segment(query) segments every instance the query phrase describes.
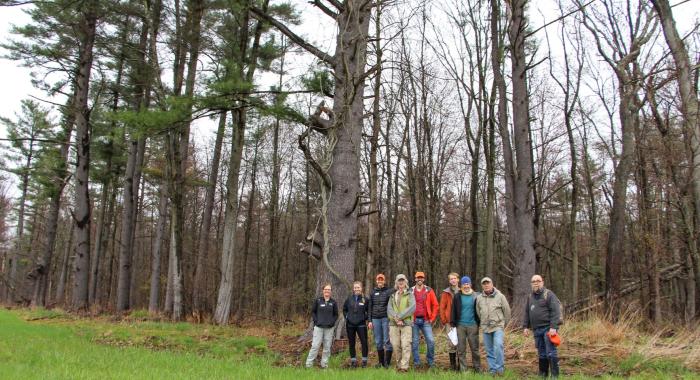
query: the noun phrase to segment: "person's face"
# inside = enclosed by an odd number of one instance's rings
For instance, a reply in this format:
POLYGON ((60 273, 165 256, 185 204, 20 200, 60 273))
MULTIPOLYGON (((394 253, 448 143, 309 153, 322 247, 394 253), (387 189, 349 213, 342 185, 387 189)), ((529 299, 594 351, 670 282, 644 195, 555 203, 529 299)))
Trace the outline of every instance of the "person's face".
POLYGON ((424 283, 424 279, 425 281, 424 277, 416 277, 415 280, 416 285, 422 286, 424 283))
POLYGON ((353 287, 353 293, 356 295, 360 295, 362 291, 362 286, 359 284, 354 284, 353 287))
POLYGON ((457 277, 455 276, 449 276, 449 278, 448 278, 450 286, 455 287, 456 287, 459 285, 459 281, 457 277))
POLYGON ((484 291, 487 292, 491 292, 493 288, 493 284, 489 281, 485 282, 484 282, 481 284, 484 291))
POLYGON ((537 291, 543 287, 543 280, 541 276, 537 275, 536 275, 532 277, 531 282, 531 286, 533 291, 537 291))
POLYGON ((330 298, 332 293, 331 287, 329 286, 327 286, 323 288, 323 294, 324 298, 330 298))
POLYGON ((471 284, 469 283, 465 283, 461 285, 461 290, 465 292, 469 292, 471 289, 471 284))
POLYGON ((406 280, 402 279, 400 279, 397 284, 400 290, 404 290, 406 287, 406 280))
POLYGON ((377 287, 380 288, 384 287, 385 285, 385 279, 383 278, 377 278, 376 281, 377 287))

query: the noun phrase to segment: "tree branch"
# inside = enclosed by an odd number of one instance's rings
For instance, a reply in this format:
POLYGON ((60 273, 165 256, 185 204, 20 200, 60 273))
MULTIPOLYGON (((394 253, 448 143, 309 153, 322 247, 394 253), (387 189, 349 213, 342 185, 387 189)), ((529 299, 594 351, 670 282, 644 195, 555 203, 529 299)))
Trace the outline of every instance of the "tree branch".
POLYGON ((285 25, 261 10, 255 7, 250 7, 252 15, 258 20, 268 22, 298 45, 321 60, 331 65, 335 65, 335 58, 326 53, 304 40, 304 39, 293 32, 285 25))
POLYGON ((337 19, 338 15, 339 14, 335 12, 330 9, 326 6, 319 0, 312 0, 314 1, 309 1, 309 3, 314 5, 317 7, 327 15, 334 19, 337 19))

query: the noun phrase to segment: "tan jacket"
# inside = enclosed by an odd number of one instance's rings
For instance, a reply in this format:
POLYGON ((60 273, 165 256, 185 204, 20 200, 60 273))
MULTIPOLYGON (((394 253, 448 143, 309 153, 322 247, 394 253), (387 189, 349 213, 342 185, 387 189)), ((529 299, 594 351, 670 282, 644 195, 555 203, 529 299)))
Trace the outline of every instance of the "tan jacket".
POLYGON ((509 304, 506 298, 501 292, 494 288, 492 295, 487 295, 483 292, 477 297, 476 304, 476 310, 480 320, 484 333, 491 333, 500 329, 504 329, 511 317, 511 312, 509 304))

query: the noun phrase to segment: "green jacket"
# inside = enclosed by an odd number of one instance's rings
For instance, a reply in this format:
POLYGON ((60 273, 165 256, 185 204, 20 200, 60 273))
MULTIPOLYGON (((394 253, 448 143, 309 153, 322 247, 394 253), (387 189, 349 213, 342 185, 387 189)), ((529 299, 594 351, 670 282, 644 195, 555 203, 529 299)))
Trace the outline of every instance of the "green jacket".
POLYGON ((494 288, 492 295, 487 295, 483 292, 477 297, 476 304, 476 310, 480 320, 484 333, 491 333, 496 331, 499 329, 504 329, 511 317, 511 312, 509 304, 506 298, 501 292, 494 288))
POLYGON ((389 298, 387 314, 390 321, 390 326, 396 326, 396 319, 400 319, 404 321, 405 326, 412 326, 413 322, 413 315, 416 305, 415 297, 412 291, 408 287, 400 297, 396 291, 389 298))

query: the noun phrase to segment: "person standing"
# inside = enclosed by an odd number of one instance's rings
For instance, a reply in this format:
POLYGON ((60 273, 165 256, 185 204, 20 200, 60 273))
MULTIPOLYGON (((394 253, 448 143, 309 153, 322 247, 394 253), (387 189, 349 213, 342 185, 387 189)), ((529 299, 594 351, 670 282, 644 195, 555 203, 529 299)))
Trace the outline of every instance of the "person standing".
MULTIPOLYGON (((452 305, 454 296, 460 291, 459 282, 459 275, 455 272, 448 274, 448 280, 449 286, 443 290, 439 299, 439 315, 441 324, 445 326, 450 326, 451 324, 452 305)), ((448 350, 451 369, 456 371, 458 369, 457 360, 457 348, 448 337, 447 341, 448 343, 448 350)), ((448 333, 447 328, 444 332, 448 333)))
POLYGON ((400 274, 396 276, 395 285, 395 291, 390 297, 388 304, 387 314, 390 321, 390 338, 392 346, 397 352, 398 372, 405 372, 408 370, 411 352, 411 343, 413 319, 413 314, 415 310, 416 304, 414 296, 411 290, 408 286, 406 275, 400 274))
POLYGON ((420 367, 420 356, 419 352, 420 334, 422 333, 425 339, 427 348, 426 359, 428 366, 432 368, 434 364, 434 350, 435 342, 432 330, 432 325, 437 317, 438 311, 438 305, 437 298, 433 289, 425 285, 425 274, 422 272, 416 272, 415 277, 415 285, 412 289, 416 302, 416 306, 414 314, 414 322, 412 330, 412 351, 414 364, 414 368, 420 367))
POLYGON ((353 293, 346 300, 343 306, 343 311, 346 322, 346 328, 348 339, 351 362, 351 367, 356 369, 357 365, 356 349, 355 345, 357 336, 361 345, 362 359, 361 365, 364 369, 367 365, 368 355, 368 343, 367 322, 369 318, 368 308, 369 304, 362 292, 362 282, 356 280, 353 284, 353 293))
POLYGON ((394 288, 385 286, 385 275, 380 273, 375 277, 376 285, 369 297, 369 328, 373 329, 373 333, 379 360, 378 367, 382 366, 388 368, 390 364, 393 350, 389 335, 389 320, 387 316, 387 309, 390 296, 394 292, 394 288))
POLYGON ((323 349, 320 366, 324 369, 327 368, 332 348, 334 327, 338 316, 338 307, 337 303, 331 296, 332 292, 332 288, 330 284, 325 284, 322 291, 323 295, 315 300, 312 306, 312 315, 314 326, 311 350, 308 355, 306 362, 306 367, 311 368, 322 343, 323 349))
POLYGON ((489 372, 492 374, 502 375, 504 371, 504 330, 510 319, 511 315, 510 307, 506 298, 499 290, 494 287, 492 280, 488 277, 484 277, 481 282, 483 292, 477 297, 476 309, 483 330, 483 340, 487 355, 487 360, 489 368, 489 372))
POLYGON ((473 370, 478 373, 481 372, 481 367, 479 349, 479 328, 480 320, 476 312, 476 302, 479 294, 473 291, 471 280, 468 276, 464 276, 460 281, 461 289, 454 299, 451 316, 452 326, 457 327, 459 370, 466 371, 468 367, 466 357, 466 346, 468 342, 471 353, 473 370))
POLYGON ((561 318, 560 302, 555 294, 549 289, 545 288, 543 278, 539 275, 534 275, 531 280, 531 286, 532 292, 526 304, 523 325, 523 331, 525 336, 529 336, 531 328, 532 329, 536 347, 538 352, 539 366, 539 375, 546 379, 551 373, 551 378, 558 379, 559 372, 558 355, 556 346, 550 341, 549 336, 556 336, 561 318))

